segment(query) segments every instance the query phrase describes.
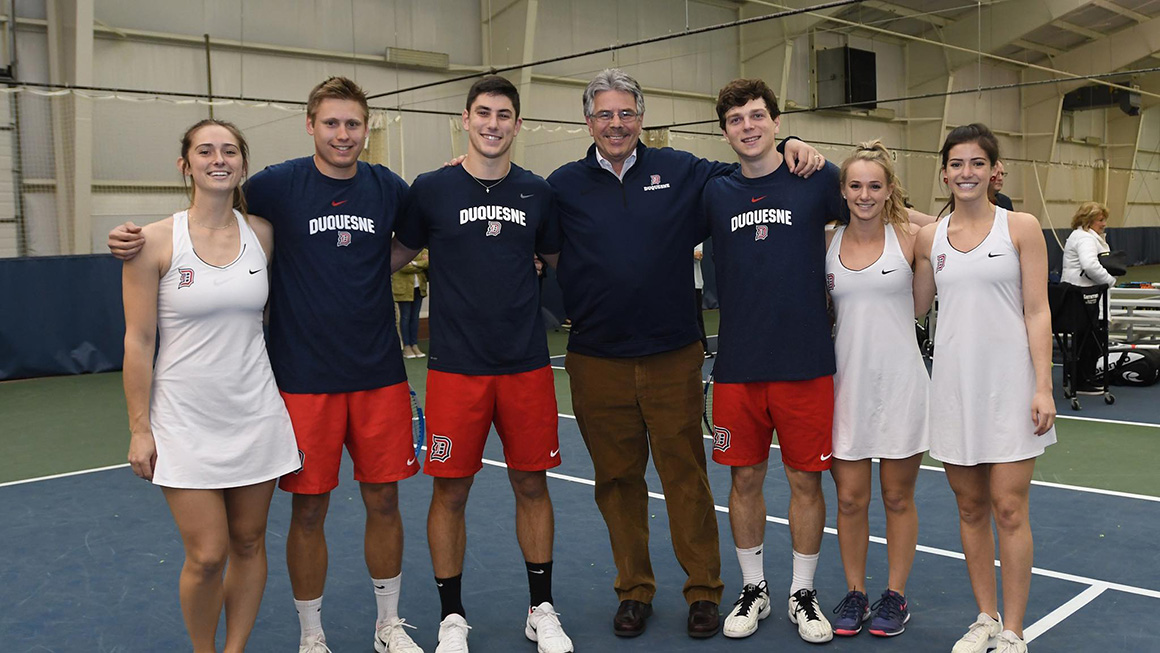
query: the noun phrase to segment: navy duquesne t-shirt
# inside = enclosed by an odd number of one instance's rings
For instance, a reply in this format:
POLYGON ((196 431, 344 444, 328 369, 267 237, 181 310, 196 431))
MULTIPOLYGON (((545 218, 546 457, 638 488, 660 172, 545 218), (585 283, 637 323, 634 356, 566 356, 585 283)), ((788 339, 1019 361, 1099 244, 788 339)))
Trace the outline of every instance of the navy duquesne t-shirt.
POLYGON ((826 305, 824 227, 828 221, 843 218, 837 166, 830 163, 806 180, 790 173, 784 164, 765 177, 749 179, 738 172, 708 181, 703 194, 703 207, 712 241, 720 307, 719 350, 714 370, 714 380, 727 383, 806 380, 834 374, 836 369, 826 305))
POLYGON ((540 305, 540 288, 533 261, 534 253, 553 254, 560 252, 560 234, 553 190, 542 178, 514 164, 502 182, 486 181, 489 192, 461 166, 447 167, 418 176, 413 185, 395 237, 409 249, 429 248, 430 316, 429 369, 469 375, 513 374, 533 370, 550 364, 540 305))
POLYGON ((373 389, 406 381, 394 316, 390 277, 390 247, 395 221, 408 189, 404 181, 385 167, 358 162, 356 176, 347 180, 332 179, 319 172, 310 156, 270 166, 257 174, 244 186, 249 212, 267 219, 273 226, 275 243, 270 291, 269 357, 280 390, 291 393, 338 393, 373 389))

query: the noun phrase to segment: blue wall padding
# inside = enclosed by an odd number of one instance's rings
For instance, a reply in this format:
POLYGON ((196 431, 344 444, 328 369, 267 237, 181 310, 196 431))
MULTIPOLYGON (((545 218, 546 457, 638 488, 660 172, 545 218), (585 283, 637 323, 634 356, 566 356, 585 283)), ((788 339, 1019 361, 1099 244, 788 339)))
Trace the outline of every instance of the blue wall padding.
POLYGON ((109 255, 89 255, 8 259, 0 259, 0 380, 56 375, 101 372, 120 369, 123 357, 124 318, 121 297, 121 263, 109 255))

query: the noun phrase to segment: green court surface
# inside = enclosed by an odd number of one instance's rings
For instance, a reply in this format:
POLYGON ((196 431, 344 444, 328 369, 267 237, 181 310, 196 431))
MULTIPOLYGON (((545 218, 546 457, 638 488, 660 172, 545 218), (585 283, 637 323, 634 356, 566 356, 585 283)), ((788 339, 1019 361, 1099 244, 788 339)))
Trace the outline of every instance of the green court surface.
MULTIPOLYGON (((44 378, 0 383, 0 413, 3 417, 0 446, 6 455, 0 459, 0 483, 125 463, 128 440, 127 419, 119 372, 102 374, 44 378)), ((1059 442, 1037 461, 1036 480, 1160 497, 1160 474, 1155 474, 1154 461, 1160 460, 1160 427, 1060 418, 1057 428, 1059 442)), ((408 376, 421 397, 424 391, 426 359, 406 360, 408 376)), ((557 369, 556 386, 560 413, 572 414, 567 374, 557 369)), ((567 335, 563 330, 548 332, 551 352, 557 356, 564 353, 567 335)), ((717 330, 717 312, 708 310, 705 315, 709 332, 717 330)), ((1160 425, 1160 401, 1156 413, 1150 422, 1160 425)), ((562 358, 554 358, 552 364, 562 367, 562 358)), ((1146 390, 1160 393, 1160 387, 1146 390)))

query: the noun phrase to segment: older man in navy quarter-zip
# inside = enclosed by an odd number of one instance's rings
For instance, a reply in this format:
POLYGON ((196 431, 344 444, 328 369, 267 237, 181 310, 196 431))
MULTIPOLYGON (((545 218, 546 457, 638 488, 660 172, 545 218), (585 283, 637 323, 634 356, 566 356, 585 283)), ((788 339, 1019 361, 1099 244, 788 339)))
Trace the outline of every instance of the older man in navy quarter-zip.
MULTIPOLYGON (((566 363, 577 421, 595 469, 595 498, 608 527, 617 574, 615 586, 620 604, 613 622, 615 635, 630 637, 642 634, 656 588, 648 548, 648 491, 644 476, 650 450, 664 489, 674 551, 688 577, 683 592, 690 607, 687 628, 691 637, 712 637, 720 628, 719 604, 723 591, 716 515, 706 472, 706 455, 700 426, 702 349, 694 306, 694 282, 688 254, 697 243, 702 188, 710 178, 731 172, 736 166, 713 162, 670 148, 649 148, 639 142, 645 103, 639 83, 622 71, 609 68, 596 76, 583 95, 586 121, 594 142, 584 159, 564 165, 547 179, 557 193, 563 239, 558 274, 571 327, 566 363)), ((806 177, 825 162, 814 149, 797 140, 786 153, 799 173, 806 177)))

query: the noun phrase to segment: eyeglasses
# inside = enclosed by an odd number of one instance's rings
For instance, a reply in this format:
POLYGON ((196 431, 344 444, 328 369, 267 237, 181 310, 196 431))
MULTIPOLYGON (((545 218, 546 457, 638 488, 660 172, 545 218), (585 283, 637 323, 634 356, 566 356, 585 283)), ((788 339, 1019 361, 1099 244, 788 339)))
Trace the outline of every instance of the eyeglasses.
POLYGON ((640 118, 642 114, 638 114, 635 110, 625 109, 624 110, 616 111, 605 110, 596 112, 590 116, 598 122, 605 123, 611 122, 614 116, 619 116, 622 123, 630 123, 634 122, 640 118))

